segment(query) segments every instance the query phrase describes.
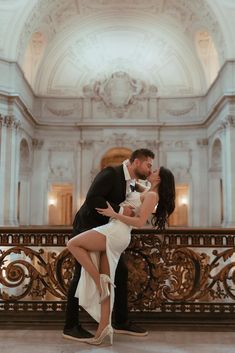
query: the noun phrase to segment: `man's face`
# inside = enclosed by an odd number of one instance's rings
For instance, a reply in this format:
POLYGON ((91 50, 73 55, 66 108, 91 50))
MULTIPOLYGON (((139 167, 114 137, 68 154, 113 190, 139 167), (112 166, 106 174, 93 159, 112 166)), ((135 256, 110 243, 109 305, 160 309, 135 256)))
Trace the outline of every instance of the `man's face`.
POLYGON ((133 170, 136 178, 145 180, 152 172, 153 159, 149 157, 146 158, 146 159, 139 160, 141 159, 135 159, 135 161, 133 163, 133 170))

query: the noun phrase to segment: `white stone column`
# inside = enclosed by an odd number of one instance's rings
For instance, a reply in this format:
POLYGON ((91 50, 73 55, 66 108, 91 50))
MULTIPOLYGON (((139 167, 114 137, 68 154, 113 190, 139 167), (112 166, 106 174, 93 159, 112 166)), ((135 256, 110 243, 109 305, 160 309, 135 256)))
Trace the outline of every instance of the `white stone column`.
POLYGON ((209 226, 214 227, 220 227, 221 225, 221 207, 222 203, 221 196, 221 192, 220 187, 221 189, 220 180, 220 172, 219 172, 211 170, 209 172, 209 226))
POLYGON ((224 197, 224 226, 229 227, 235 227, 235 115, 230 115, 226 117, 223 123, 224 128, 223 141, 223 151, 222 155, 223 173, 224 197))
POLYGON ((81 202, 82 204, 85 199, 87 194, 87 192, 91 184, 91 176, 93 159, 94 157, 92 149, 93 145, 93 141, 89 140, 84 140, 80 142, 81 144, 81 161, 80 180, 81 184, 80 189, 80 195, 81 202))
POLYGON ((46 192, 45 183, 47 183, 48 175, 47 176, 48 170, 48 157, 45 151, 43 154, 42 148, 44 141, 37 139, 33 139, 33 146, 34 150, 33 159, 32 178, 31 183, 31 190, 30 195, 31 197, 30 222, 31 225, 42 225, 48 223, 44 223, 45 213, 47 210, 47 201, 45 198, 47 197, 46 192))
POLYGON ((29 180, 25 175, 20 181, 20 190, 19 209, 19 224, 22 225, 30 225, 30 184, 29 180))
POLYGON ((5 184, 6 172, 5 168, 6 158, 7 135, 7 129, 5 121, 5 119, 1 114, 0 117, 0 225, 4 225, 4 219, 5 199, 4 194, 5 184))
POLYGON ((82 146, 80 141, 78 141, 76 146, 76 150, 74 153, 74 164, 75 178, 74 183, 73 202, 73 218, 81 205, 82 198, 81 194, 82 194, 81 175, 82 162, 81 161, 82 155, 81 157, 82 146))
POLYGON ((18 199, 18 190, 19 154, 17 140, 17 134, 20 123, 12 116, 5 116, 3 119, 1 139, 3 138, 2 143, 3 149, 1 155, 2 162, 1 165, 1 169, 3 176, 2 182, 1 182, 3 189, 1 194, 4 199, 4 203, 3 208, 4 211, 3 220, 2 219, 4 225, 18 225, 17 215, 18 199))
POLYGON ((208 139, 197 139, 197 150, 192 151, 192 176, 193 180, 192 189, 191 204, 193 208, 193 213, 192 226, 199 227, 205 227, 209 225, 209 218, 208 195, 208 139))

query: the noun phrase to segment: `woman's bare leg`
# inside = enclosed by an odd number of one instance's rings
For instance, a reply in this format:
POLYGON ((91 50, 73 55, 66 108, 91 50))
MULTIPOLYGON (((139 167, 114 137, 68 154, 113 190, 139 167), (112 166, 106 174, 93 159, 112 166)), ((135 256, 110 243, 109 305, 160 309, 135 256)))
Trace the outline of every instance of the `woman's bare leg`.
MULTIPOLYGON (((69 241, 67 245, 68 249, 85 270, 90 274, 96 284, 97 287, 100 293, 101 292, 100 279, 100 273, 110 275, 109 265, 106 252, 106 237, 102 234, 98 232, 93 230, 89 230, 76 236, 69 241), (89 253, 93 251, 100 251, 100 267, 99 272, 92 261, 89 253)), ((95 337, 99 337, 104 328, 110 323, 110 297, 107 297, 101 304, 101 317, 97 331, 95 337)))
MULTIPOLYGON (((95 336, 96 338, 99 337, 104 328, 110 323, 110 297, 109 295, 101 304, 101 316, 98 328, 95 336)), ((107 256, 106 251, 102 252, 101 251, 100 260, 100 273, 110 275, 110 272, 108 260, 107 256)))
POLYGON ((99 290, 99 292, 101 291, 100 282, 100 274, 96 267, 92 261, 90 256, 90 252, 95 251, 99 251, 101 252, 106 250, 106 237, 102 234, 94 230, 90 230, 76 236, 70 240, 67 245, 68 249, 85 270, 90 274, 99 290))

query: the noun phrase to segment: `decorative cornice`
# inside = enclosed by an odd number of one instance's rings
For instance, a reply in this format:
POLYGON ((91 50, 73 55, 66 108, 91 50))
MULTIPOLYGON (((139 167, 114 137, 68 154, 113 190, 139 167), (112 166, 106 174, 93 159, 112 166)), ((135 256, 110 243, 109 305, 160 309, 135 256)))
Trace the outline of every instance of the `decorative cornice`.
POLYGON ((139 148, 143 147, 148 148, 154 150, 158 150, 161 143, 160 141, 152 139, 136 139, 135 137, 131 136, 127 133, 113 133, 113 134, 100 141, 103 144, 110 146, 120 147, 124 147, 139 148))

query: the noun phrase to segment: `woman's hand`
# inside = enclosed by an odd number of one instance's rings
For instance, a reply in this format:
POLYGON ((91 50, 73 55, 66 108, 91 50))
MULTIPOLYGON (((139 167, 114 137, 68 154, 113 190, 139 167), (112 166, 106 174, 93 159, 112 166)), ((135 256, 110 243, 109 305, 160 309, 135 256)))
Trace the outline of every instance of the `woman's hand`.
POLYGON ((114 217, 116 213, 113 209, 109 203, 108 201, 107 203, 108 207, 104 209, 100 208, 96 208, 96 211, 100 214, 107 217, 114 217))

